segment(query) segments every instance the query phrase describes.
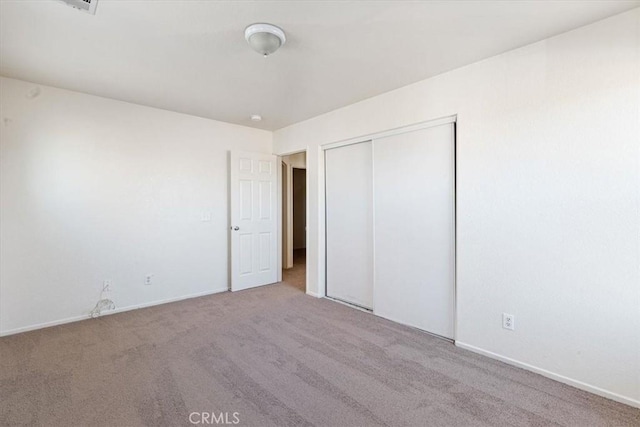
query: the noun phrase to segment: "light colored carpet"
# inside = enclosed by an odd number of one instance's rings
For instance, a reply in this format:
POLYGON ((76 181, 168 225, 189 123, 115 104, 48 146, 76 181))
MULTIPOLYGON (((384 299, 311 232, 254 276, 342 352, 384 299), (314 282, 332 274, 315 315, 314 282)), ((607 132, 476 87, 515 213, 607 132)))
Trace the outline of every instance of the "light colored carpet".
POLYGON ((283 281, 287 284, 296 288, 306 293, 306 249, 298 249, 293 251, 293 267, 283 271, 283 281))
POLYGON ((236 293, 219 294, 55 327, 0 339, 0 425, 93 426, 173 426, 188 425, 190 412, 238 412, 239 425, 258 426, 410 426, 557 425, 590 426, 600 425, 623 426, 640 425, 640 411, 457 348, 448 342, 328 300, 312 298, 301 292, 299 269, 287 273, 286 278, 297 277, 297 283, 284 283, 236 293))

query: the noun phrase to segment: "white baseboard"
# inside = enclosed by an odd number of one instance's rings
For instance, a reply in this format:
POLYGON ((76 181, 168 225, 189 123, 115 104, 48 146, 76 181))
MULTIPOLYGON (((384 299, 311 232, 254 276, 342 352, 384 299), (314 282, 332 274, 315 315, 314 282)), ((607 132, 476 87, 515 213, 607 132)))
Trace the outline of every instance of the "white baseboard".
POLYGON ((317 293, 313 292, 309 290, 308 291, 307 289, 306 294, 312 296, 316 298, 322 298, 323 296, 317 293))
POLYGON ((574 387, 633 407, 640 408, 640 401, 579 381, 520 361, 516 360, 458 341, 454 344, 459 347, 503 362, 544 376, 557 381, 574 387))
MULTIPOLYGON (((228 291, 227 287, 219 289, 213 290, 166 299, 122 307, 101 313, 100 317, 153 306, 194 298, 215 294, 228 291)), ((90 319, 90 315, 86 314, 58 320, 36 324, 4 331, 0 331, 0 337, 46 328, 69 323, 90 319)))

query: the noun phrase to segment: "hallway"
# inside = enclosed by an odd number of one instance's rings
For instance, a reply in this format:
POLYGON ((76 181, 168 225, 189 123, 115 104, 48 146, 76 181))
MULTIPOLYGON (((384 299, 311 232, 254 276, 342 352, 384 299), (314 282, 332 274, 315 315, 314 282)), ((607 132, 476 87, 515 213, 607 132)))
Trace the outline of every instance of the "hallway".
POLYGON ((306 292, 306 249, 295 249, 293 255, 293 268, 283 270, 283 283, 305 292, 306 292))

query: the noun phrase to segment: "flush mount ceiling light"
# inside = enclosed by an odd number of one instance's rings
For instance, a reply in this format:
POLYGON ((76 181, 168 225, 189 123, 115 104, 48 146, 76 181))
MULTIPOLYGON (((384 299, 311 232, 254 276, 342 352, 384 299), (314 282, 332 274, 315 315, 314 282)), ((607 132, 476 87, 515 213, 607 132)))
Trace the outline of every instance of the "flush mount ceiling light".
POLYGON ((278 50, 281 46, 285 44, 286 39, 284 31, 280 28, 271 24, 261 23, 257 23, 249 26, 245 29, 245 38, 252 49, 266 57, 278 50))

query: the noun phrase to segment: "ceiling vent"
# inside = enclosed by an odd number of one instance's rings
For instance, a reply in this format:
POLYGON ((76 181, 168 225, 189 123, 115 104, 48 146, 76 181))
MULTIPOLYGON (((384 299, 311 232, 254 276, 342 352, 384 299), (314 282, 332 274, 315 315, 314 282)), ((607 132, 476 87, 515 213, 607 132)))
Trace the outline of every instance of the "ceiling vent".
POLYGON ((58 0, 74 8, 91 14, 95 14, 97 3, 98 0, 58 0))

